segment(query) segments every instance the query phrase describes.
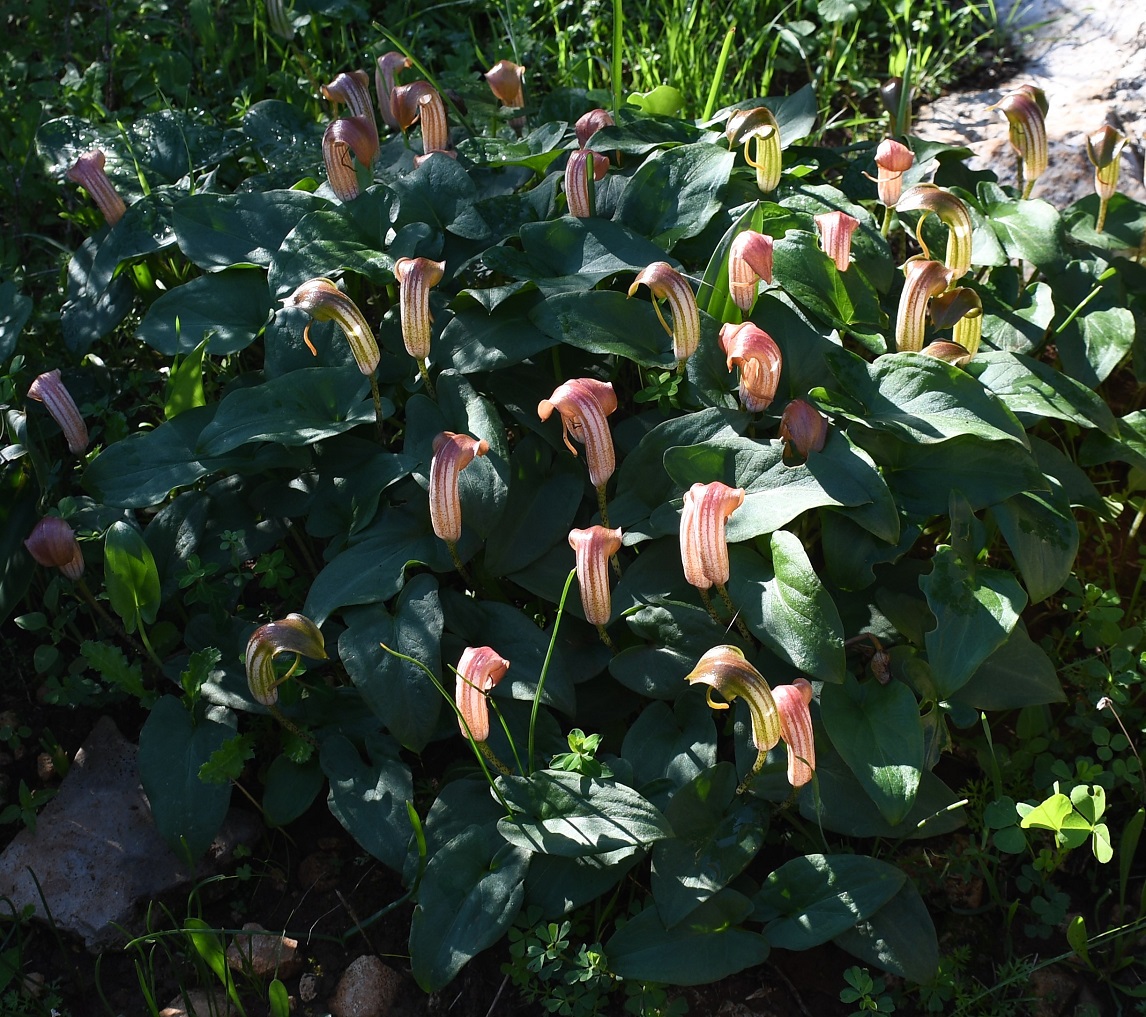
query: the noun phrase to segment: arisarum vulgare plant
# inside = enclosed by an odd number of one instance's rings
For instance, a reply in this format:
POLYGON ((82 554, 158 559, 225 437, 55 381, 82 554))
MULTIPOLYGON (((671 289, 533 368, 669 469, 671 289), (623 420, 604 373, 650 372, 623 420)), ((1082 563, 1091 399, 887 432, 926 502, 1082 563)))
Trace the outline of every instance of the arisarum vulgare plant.
POLYGON ((66 175, 68 180, 77 183, 87 191, 99 209, 109 226, 115 226, 127 211, 125 203, 105 172, 106 157, 103 151, 95 149, 81 155, 69 169, 66 175))
POLYGON ((895 330, 895 347, 898 352, 919 352, 923 349, 929 301, 945 291, 951 283, 952 275, 951 270, 941 263, 933 260, 913 259, 904 264, 905 283, 902 290, 898 307, 895 330))
POLYGON ((750 312, 757 298, 759 282, 773 283, 774 240, 771 236, 752 230, 744 230, 735 236, 730 246, 728 255, 729 293, 734 303, 745 313, 750 312))
POLYGON ((409 56, 395 51, 388 51, 377 58, 375 76, 378 111, 385 123, 393 130, 398 129, 399 125, 391 104, 391 96, 395 87, 396 77, 399 72, 412 66, 412 62, 409 56))
MULTIPOLYGON (((490 89, 503 106, 509 109, 519 109, 525 106, 523 85, 526 68, 506 59, 501 59, 483 75, 490 89)), ((525 123, 525 116, 517 116, 510 120, 510 124, 519 134, 525 123)))
POLYGON ((930 258, 930 253, 922 238, 922 225, 927 215, 934 214, 948 227, 948 239, 944 263, 951 273, 952 284, 962 278, 970 269, 972 257, 972 237, 973 225, 969 210, 962 199, 937 185, 926 183, 915 185, 902 194, 896 207, 897 212, 920 211, 924 213, 917 222, 916 237, 924 251, 924 258, 930 258))
POLYGON ((708 589, 715 587, 747 639, 748 635, 726 589, 731 570, 726 535, 726 524, 733 513, 743 505, 746 491, 742 488, 733 488, 719 481, 706 484, 695 483, 685 492, 680 520, 680 550, 685 580, 698 590, 706 608, 717 624, 722 624, 708 596, 708 589))
POLYGON ((450 139, 447 112, 441 96, 436 89, 432 89, 419 97, 418 102, 422 136, 423 154, 414 158, 416 167, 437 152, 455 158, 457 154, 449 150, 450 139))
POLYGON ((612 612, 608 562, 622 547, 622 533, 620 529, 612 529, 598 525, 583 529, 576 528, 570 531, 568 538, 576 558, 576 571, 585 619, 595 626, 602 641, 612 648, 613 644, 605 629, 612 612))
POLYGON ((594 135, 603 128, 616 125, 612 113, 602 108, 596 108, 585 113, 575 122, 575 132, 580 148, 585 148, 594 135))
POLYGON ((430 355, 433 319, 429 304, 429 291, 444 279, 445 263, 422 257, 412 258, 399 258, 394 265, 394 275, 399 284, 399 306, 403 341, 406 351, 414 360, 428 390, 433 391, 426 365, 430 355))
POLYGON ((814 216, 816 227, 820 235, 822 249, 833 261, 838 271, 843 272, 847 270, 850 264, 852 236, 859 225, 859 220, 840 209, 814 216))
POLYGON ((965 350, 969 359, 977 353, 981 340, 983 312, 982 300, 977 291, 968 287, 956 287, 932 298, 930 305, 931 318, 937 328, 953 327, 952 340, 965 350))
POLYGON ((683 364, 697 349, 700 339, 699 313, 695 295, 690 284, 679 272, 666 262, 658 261, 647 266, 639 272, 628 291, 628 296, 632 297, 641 284, 648 286, 653 299, 653 305, 662 326, 673 341, 673 353, 679 369, 683 369, 683 364), (662 299, 667 299, 671 312, 672 318, 671 325, 665 318, 659 304, 662 299))
POLYGON ((751 321, 739 324, 725 323, 719 334, 720 345, 726 356, 726 364, 729 371, 739 368, 740 377, 738 390, 740 401, 745 410, 751 413, 761 412, 770 406, 776 395, 782 368, 782 353, 771 336, 751 321))
POLYGON ((1049 108, 1044 91, 1036 86, 1024 84, 1004 95, 1000 101, 989 108, 998 110, 1006 116, 1009 127, 1009 140, 1019 160, 1019 189, 1023 198, 1029 198, 1036 181, 1046 171, 1048 164, 1048 146, 1045 118, 1049 108))
POLYGON ((345 202, 354 200, 361 192, 358 170, 351 158, 351 153, 362 167, 368 169, 377 153, 378 143, 376 131, 364 117, 353 116, 333 120, 324 133, 322 144, 324 161, 330 186, 340 200, 345 202))
POLYGON ((904 144, 888 137, 879 143, 875 157, 877 169, 877 191, 880 203, 888 210, 894 207, 898 202, 903 190, 903 175, 914 165, 914 153, 904 144))
POLYGON ((1086 149, 1088 158, 1095 170, 1094 185, 1100 204, 1094 229, 1100 233, 1104 230, 1108 206, 1111 199, 1117 191, 1121 154, 1127 143, 1126 136, 1109 124, 1105 124, 1098 130, 1086 136, 1086 149))
POLYGON ((617 408, 617 400, 612 384, 589 378, 577 378, 565 382, 557 387, 548 399, 542 400, 538 406, 538 417, 545 422, 556 410, 561 418, 564 444, 574 455, 578 454, 571 442, 571 438, 584 446, 590 479, 597 492, 602 523, 607 527, 608 521, 605 488, 615 469, 616 462, 613 442, 607 419, 617 408))
POLYGON ((73 398, 64 383, 59 369, 54 369, 38 376, 34 379, 27 392, 28 397, 42 403, 62 431, 70 451, 75 455, 81 455, 86 451, 89 441, 89 433, 85 422, 73 398))
POLYGON ((768 194, 775 190, 779 183, 782 171, 782 151, 780 129, 774 114, 766 107, 761 106, 753 109, 736 111, 729 118, 726 128, 726 136, 731 146, 743 145, 745 162, 755 170, 757 186, 761 193, 768 194))
POLYGON ((457 667, 455 687, 455 703, 458 713, 458 725, 462 736, 471 740, 484 757, 503 773, 509 773, 508 769, 498 760, 487 744, 490 733, 488 696, 509 670, 510 662, 488 646, 466 647, 462 654, 457 667))
POLYGON ((780 718, 781 737, 787 747, 787 778, 793 788, 798 789, 813 778, 816 764, 814 736, 810 707, 814 694, 813 685, 806 678, 797 678, 791 684, 775 686, 770 690, 780 718))
POLYGON ((321 631, 310 618, 298 613, 290 613, 284 618, 260 626, 249 637, 246 648, 245 665, 249 691, 256 702, 275 711, 279 696, 278 688, 296 673, 303 657, 319 660, 328 659, 321 631), (294 660, 289 670, 281 676, 276 673, 273 659, 283 653, 294 654, 294 660))
POLYGON ((784 445, 786 454, 791 450, 802 460, 806 460, 811 454, 822 451, 828 437, 828 420, 826 416, 805 400, 793 399, 785 407, 779 424, 778 435, 784 445))
POLYGON ((404 134, 417 122, 422 111, 420 103, 422 98, 434 90, 428 81, 419 80, 410 83, 396 86, 390 91, 390 104, 396 127, 404 134))
POLYGON ((603 178, 608 168, 608 158, 586 149, 580 149, 570 154, 564 177, 564 187, 569 213, 575 217, 587 218, 595 214, 594 207, 594 183, 603 178))
POLYGON ((476 457, 485 455, 489 450, 488 441, 475 439, 468 435, 445 431, 435 436, 432 443, 432 456, 429 480, 429 501, 432 527, 435 535, 446 543, 457 568, 465 573, 456 546, 462 535, 462 515, 458 476, 476 457))
POLYGON ((374 110, 369 91, 369 77, 363 69, 350 72, 340 72, 331 83, 322 86, 322 94, 329 101, 336 105, 346 103, 353 116, 361 118, 364 123, 364 127, 373 137, 373 146, 376 154, 378 146, 378 133, 374 110))

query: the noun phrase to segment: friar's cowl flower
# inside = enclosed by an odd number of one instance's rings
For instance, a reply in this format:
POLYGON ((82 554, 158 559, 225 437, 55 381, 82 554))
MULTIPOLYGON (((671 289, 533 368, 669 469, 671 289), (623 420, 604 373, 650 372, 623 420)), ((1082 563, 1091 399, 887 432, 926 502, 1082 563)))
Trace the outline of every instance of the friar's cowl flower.
POLYGON ((680 544, 683 568, 686 581, 704 592, 713 586, 723 587, 731 576, 725 529, 729 516, 743 504, 746 491, 742 488, 733 488, 719 481, 707 484, 696 483, 685 493, 680 526, 680 544))
POLYGON ((768 751, 778 743, 783 734, 780 713, 769 685, 757 669, 750 664, 740 649, 728 644, 714 647, 704 654, 685 679, 691 684, 703 684, 709 687, 706 697, 708 705, 714 709, 727 709, 732 699, 742 698, 748 706, 751 719, 751 739, 759 754, 756 770, 761 766, 768 751), (713 701, 712 690, 720 693, 726 702, 713 701))
POLYGON ((751 321, 740 324, 726 323, 719 332, 719 342, 726 355, 726 362, 729 372, 738 367, 740 372, 739 393, 740 402, 748 412, 759 412, 767 408, 775 397, 780 378, 782 363, 781 351, 769 335, 751 321))
POLYGON ((55 369, 37 376, 30 385, 27 394, 29 398, 42 402, 63 433, 70 451, 77 456, 86 450, 89 440, 88 430, 76 404, 71 395, 62 381, 60 369, 55 369))
POLYGON ((433 440, 429 487, 429 498, 432 527, 437 536, 448 543, 455 544, 460 540, 462 529, 461 505, 459 491, 459 473, 470 464, 476 456, 485 456, 490 446, 485 440, 478 440, 468 435, 445 431, 438 434, 433 440))
POLYGON ((799 457, 805 459, 813 452, 818 452, 822 450, 826 442, 828 431, 828 420, 822 413, 809 403, 799 398, 789 401, 782 414, 778 434, 786 450, 794 450, 799 457))
POLYGON ((506 107, 519 108, 524 106, 523 83, 526 68, 504 59, 499 61, 484 74, 485 78, 495 97, 506 107))
POLYGON ((852 235, 859 225, 859 220, 840 210, 817 215, 813 218, 820 234, 822 249, 833 260, 838 271, 846 271, 850 263, 852 235))
POLYGON ((511 663, 488 646, 475 647, 468 647, 464 650, 459 661, 455 686, 455 703, 459 711, 459 729, 464 737, 472 737, 475 742, 485 742, 489 736, 490 730, 487 694, 502 680, 511 663))
POLYGON ((611 613, 611 600, 608 561, 620 550, 622 543, 622 533, 620 529, 612 529, 597 525, 584 529, 572 529, 567 538, 576 555, 576 570, 585 618, 591 625, 602 626, 608 624, 611 613))
POLYGON ((896 207, 899 212, 922 210, 924 214, 917 223, 916 236, 924 252, 924 259, 932 257, 922 238, 923 221, 928 214, 935 214, 948 228, 948 240, 945 258, 945 265, 951 272, 953 282, 959 280, 970 269, 972 248, 972 221, 966 204, 954 194, 930 183, 922 183, 909 188, 901 197, 896 207))
POLYGON ((248 641, 245 660, 248 685, 253 698, 262 705, 270 707, 278 701, 278 687, 293 674, 303 656, 320 660, 327 659, 322 633, 312 620, 300 614, 291 612, 286 618, 269 623, 257 628, 248 641), (290 670, 283 677, 276 677, 273 658, 280 653, 294 653, 295 661, 290 670))
POLYGON ((781 737, 787 747, 787 775, 789 783, 797 789, 812 780, 815 768, 815 750, 810 705, 813 695, 813 687, 807 679, 798 678, 791 684, 776 687, 770 690, 780 717, 781 737))
MULTIPOLYGON (((957 287, 932 298, 930 305, 930 311, 933 322, 938 328, 953 327, 953 342, 963 348, 968 360, 977 353, 981 340, 983 311, 982 300, 976 291, 968 287, 957 287)), ((942 359, 950 359, 944 355, 942 359)))
POLYGON ((1046 170, 1048 165, 1048 146, 1045 122, 1045 117, 1049 107, 1043 89, 1029 84, 1024 84, 1003 96, 999 102, 987 108, 999 110, 1006 116, 1009 127, 1009 141, 1021 160, 1022 174, 1020 183, 1023 198, 1029 197, 1035 182, 1046 170))
POLYGON ((930 299, 944 292, 951 282, 951 271, 938 261, 914 259, 903 265, 906 279, 900 298, 897 314, 895 337, 897 352, 911 351, 918 352, 923 348, 927 310, 930 299))
POLYGON ((66 176, 68 180, 77 183, 85 189, 100 210, 109 226, 115 226, 125 213, 126 205, 105 172, 106 158, 102 150, 94 149, 81 155, 67 172, 66 176))
POLYGON ((903 174, 914 164, 914 154, 907 146, 893 139, 884 139, 877 148, 875 159, 877 167, 877 191, 881 204, 890 208, 896 205, 902 192, 903 182, 903 174))
POLYGON ((538 416, 543 421, 548 420, 555 410, 560 414, 565 445, 576 456, 577 452, 570 442, 570 438, 584 445, 590 479, 595 488, 602 489, 615 470, 615 453, 607 419, 617 408, 617 400, 611 383, 602 382, 591 378, 570 379, 558 386, 549 398, 538 403, 538 416))
POLYGON ((396 73, 413 65, 409 57, 395 51, 390 51, 378 57, 375 74, 378 110, 384 121, 391 129, 397 129, 398 123, 391 106, 391 94, 395 86, 396 73))
POLYGON ((85 565, 81 549, 71 526, 64 519, 54 516, 48 516, 39 520, 24 543, 31 557, 41 566, 58 568, 64 576, 74 581, 81 578, 85 565))
POLYGON ((369 75, 363 70, 356 70, 352 72, 340 72, 333 81, 321 87, 323 96, 334 104, 345 103, 353 115, 364 120, 373 136, 375 154, 378 148, 378 133, 374 110, 369 91, 369 75))
POLYGON ((735 111, 730 117, 726 126, 726 136, 731 146, 743 145, 745 161, 755 169, 758 189, 763 193, 769 193, 775 189, 780 181, 782 165, 782 148, 779 126, 773 113, 765 106, 752 109, 735 111))
POLYGON ((295 34, 294 25, 284 5, 283 0, 266 0, 266 10, 268 26, 273 34, 286 41, 291 40, 295 34))
POLYGON ((437 90, 432 88, 418 98, 419 114, 422 132, 423 154, 415 158, 415 166, 419 165, 433 154, 440 153, 456 158, 456 153, 449 152, 449 127, 445 104, 437 90))
POLYGON ((351 158, 351 151, 362 166, 369 167, 375 157, 378 147, 378 134, 366 119, 358 116, 335 119, 327 128, 323 135, 322 149, 329 182, 339 200, 345 202, 354 200, 360 193, 357 171, 351 158))
POLYGON ((421 257, 415 258, 403 257, 395 263, 393 273, 400 285, 399 300, 403 340, 406 350, 420 365, 424 364, 430 353, 433 318, 429 306, 429 290, 440 282, 444 276, 445 263, 421 257))
POLYGON ((658 261, 647 266, 638 274, 628 290, 629 298, 635 293, 641 284, 647 285, 653 297, 653 305, 662 326, 672 339, 674 355, 679 365, 694 353, 699 345, 700 333, 699 313, 695 295, 688 281, 675 269, 666 262, 658 261), (659 299, 667 299, 672 313, 672 325, 667 322, 658 303, 659 299))
MULTIPOLYGON (((380 355, 375 337, 363 314, 351 298, 339 289, 334 282, 325 278, 319 277, 303 283, 289 296, 282 301, 284 307, 302 309, 317 321, 335 321, 344 332, 359 369, 365 375, 372 375, 378 364, 380 355)), ((310 322, 304 331, 304 341, 313 354, 318 354, 309 338, 310 322)))
POLYGON ((573 217, 586 218, 594 215, 594 182, 603 178, 609 165, 608 158, 583 148, 570 153, 564 176, 564 186, 569 212, 573 217))
POLYGON ((395 86, 390 93, 391 110, 397 127, 404 133, 417 121, 422 111, 419 104, 422 97, 435 89, 425 80, 419 80, 408 84, 395 86))
POLYGON ((773 237, 751 230, 746 230, 737 234, 730 244, 728 260, 729 278, 729 293, 735 304, 744 312, 750 312, 757 298, 759 280, 771 284, 773 277, 773 237))
POLYGON ((597 108, 584 114, 575 122, 575 131, 578 141, 579 147, 584 148, 596 132, 607 126, 613 126, 615 122, 611 114, 603 108, 597 108))
POLYGON ((1112 126, 1106 123, 1103 127, 1087 136, 1086 143, 1087 155, 1095 170, 1094 186, 1100 201, 1100 208, 1096 221, 1096 231, 1103 232, 1109 202, 1117 190, 1121 153, 1127 143, 1127 138, 1112 126))

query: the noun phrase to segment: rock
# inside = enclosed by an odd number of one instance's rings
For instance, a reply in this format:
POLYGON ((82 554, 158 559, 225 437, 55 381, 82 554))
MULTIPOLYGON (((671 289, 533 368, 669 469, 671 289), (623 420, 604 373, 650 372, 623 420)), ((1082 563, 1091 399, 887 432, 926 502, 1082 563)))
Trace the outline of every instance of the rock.
POLYGON ((1124 152, 1118 190, 1137 200, 1146 201, 1141 151, 1146 125, 1146 9, 1136 0, 1113 0, 1095 5, 1088 0, 1022 0, 1015 27, 1028 31, 1022 49, 1029 62, 1013 79, 987 91, 951 93, 922 108, 912 130, 923 139, 966 145, 976 154, 971 167, 993 169, 1004 183, 1015 183, 1015 157, 1007 139, 1008 126, 1001 113, 986 108, 1020 84, 1031 83, 1044 89, 1049 103, 1047 130, 1050 155, 1049 169, 1038 180, 1031 195, 1048 201, 1060 210, 1093 192, 1093 170, 1086 156, 1085 137, 1109 121, 1132 140, 1124 152))
MULTIPOLYGON (((151 900, 189 881, 192 874, 169 848, 154 826, 148 802, 139 781, 136 746, 124 739, 111 719, 105 716, 96 723, 53 798, 38 816, 35 831, 21 830, 0 856, 0 897, 10 898, 17 910, 30 906, 43 917, 42 892, 56 927, 80 935, 90 950, 99 950, 123 940, 120 926, 130 925, 137 902, 151 900)), ((220 841, 231 844, 241 836, 252 836, 241 819, 229 815, 225 828, 240 832, 219 837, 220 841)), ((206 876, 211 871, 202 867, 195 875, 206 876)))
POLYGON ((386 1017, 390 1012, 397 994, 401 979, 397 972, 387 966, 375 956, 363 955, 353 961, 345 971, 328 1003, 332 1017, 386 1017))
POLYGON ((229 999, 225 996, 214 995, 202 990, 194 989, 177 997, 160 1013, 159 1017, 230 1017, 235 1013, 229 999))
POLYGON ((298 989, 300 998, 303 1002, 308 1003, 312 1002, 317 998, 319 978, 315 973, 306 973, 300 977, 298 989))
POLYGON ((1037 1001, 1032 1011, 1033 1017, 1060 1017, 1066 1010, 1078 987, 1078 983, 1073 975, 1067 971, 1056 967, 1050 967, 1032 971, 1029 980, 1030 987, 1037 1001))
POLYGON ((236 935, 226 951, 227 964, 233 970, 248 973, 259 979, 275 976, 283 980, 291 978, 301 968, 302 960, 297 951, 298 941, 266 930, 256 923, 247 923, 242 928, 248 935, 236 935))

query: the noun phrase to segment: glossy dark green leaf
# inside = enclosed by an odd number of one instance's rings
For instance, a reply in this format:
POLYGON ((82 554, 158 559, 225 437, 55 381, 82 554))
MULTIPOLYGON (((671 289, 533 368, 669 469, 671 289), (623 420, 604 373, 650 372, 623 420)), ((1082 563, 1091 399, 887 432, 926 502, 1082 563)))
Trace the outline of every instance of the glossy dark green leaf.
MULTIPOLYGON (((83 355, 97 339, 101 338, 122 322, 133 306, 135 297, 134 289, 126 276, 107 277, 106 283, 101 284, 99 275, 95 271, 101 248, 97 238, 88 237, 69 261, 67 271, 68 277, 67 298, 60 311, 60 324, 64 342, 68 350, 78 356, 83 355)), ((118 268, 118 261, 111 261, 109 273, 118 268)))
POLYGON ((1016 270, 1008 266, 992 275, 991 280, 1000 282, 1000 289, 983 288, 979 291, 984 306, 983 335, 985 342, 1001 350, 1017 353, 1029 353, 1042 344, 1055 314, 1055 307, 1051 286, 1039 280, 1019 294, 1020 278, 1016 270))
POLYGON ((905 526, 898 541, 894 543, 882 540, 866 530, 842 511, 826 510, 821 515, 821 543, 827 578, 831 585, 844 590, 862 590, 875 581, 874 567, 879 564, 896 561, 913 547, 920 534, 919 526, 905 526))
POLYGON ((0 623, 6 622, 8 617, 22 600, 37 566, 22 543, 31 533, 40 516, 38 487, 16 471, 7 470, 0 474, 0 623))
POLYGON ((1115 435, 1109 436, 1093 432, 1086 436, 1079 453, 1079 465, 1090 466, 1115 460, 1119 460, 1137 468, 1146 470, 1146 410, 1137 410, 1117 419, 1115 435))
POLYGON ((567 130, 567 125, 559 122, 550 122, 540 126, 522 138, 511 140, 495 137, 478 137, 462 139, 458 146, 459 153, 478 164, 491 167, 522 166, 542 175, 554 160, 564 154, 564 150, 558 147, 567 130))
POLYGON ((732 571, 728 587, 732 599, 749 628, 769 650, 804 673, 829 683, 843 681, 845 669, 842 623, 832 598, 816 574, 799 539, 788 531, 778 530, 771 534, 771 568, 761 557, 746 549, 734 549, 732 571))
POLYGON ((1106 380, 1129 353, 1134 343, 1137 327, 1133 313, 1125 307, 1110 307, 1083 312, 1055 336, 1064 371, 1082 383, 1093 387, 1106 380))
POLYGON ((1021 624, 1012 630, 1006 642, 989 656, 976 670, 969 680, 952 697, 954 701, 982 711, 1006 710, 1065 701, 1066 697, 1060 684, 1054 664, 1043 650, 1032 641, 1021 624))
POLYGON ((784 291, 811 314, 840 328, 848 328, 861 334, 886 330, 886 316, 880 308, 875 290, 862 274, 854 270, 840 273, 834 263, 820 248, 816 237, 812 232, 793 231, 775 241, 773 250, 775 278, 783 281, 784 291))
POLYGON ((6 363, 15 349, 17 340, 32 311, 33 303, 32 299, 19 292, 12 281, 5 281, 0 286, 0 364, 6 363))
POLYGON ((1107 434, 1113 434, 1115 430, 1114 417, 1104 400, 1088 388, 1064 373, 1039 360, 1012 353, 983 351, 965 366, 966 371, 995 393, 1021 421, 1032 423, 1048 417, 1071 421, 1085 427, 1097 427, 1107 434))
POLYGON ((279 100, 268 99, 254 104, 243 117, 241 127, 244 134, 251 139, 258 154, 274 170, 299 168, 300 175, 307 168, 318 167, 321 159, 321 143, 323 127, 311 116, 298 107, 279 100))
POLYGON ((133 633, 140 621, 150 624, 155 621, 161 601, 159 577, 152 552, 137 529, 126 522, 118 521, 107 530, 104 546, 104 573, 109 602, 122 621, 127 632, 133 633))
POLYGON ((498 786, 515 814, 498 822, 498 830, 509 843, 525 851, 576 857, 603 853, 634 846, 646 846, 673 834, 664 816, 637 792, 621 784, 562 771, 540 770, 530 777, 504 776, 497 778, 498 786))
POLYGON ((586 292, 553 295, 532 310, 530 320, 542 332, 566 343, 594 353, 616 355, 646 367, 670 369, 676 365, 671 339, 661 326, 651 303, 636 298, 628 299, 622 292, 593 290, 586 292))
POLYGON ((137 331, 137 337, 167 356, 190 353, 206 339, 208 354, 219 355, 237 352, 250 345, 266 325, 271 307, 265 276, 261 271, 236 269, 194 279, 161 295, 148 309, 137 331))
POLYGON ((867 856, 810 854, 791 859, 771 872, 754 898, 756 918, 767 923, 763 934, 773 946, 791 950, 806 950, 828 941, 873 915, 895 896, 906 881, 906 874, 900 868, 867 856))
POLYGON ((283 240, 270 264, 267 280, 271 296, 279 302, 304 282, 315 277, 337 277, 347 272, 362 276, 379 287, 393 283, 393 257, 378 248, 377 240, 369 235, 344 209, 324 209, 306 214, 283 240))
POLYGON ((325 782, 325 776, 317 759, 313 758, 304 763, 297 763, 285 754, 280 754, 271 763, 267 770, 261 804, 263 817, 268 825, 282 828, 293 822, 310 808, 325 782))
POLYGON ((915 697, 907 686, 895 680, 884 686, 873 680, 860 684, 850 675, 842 685, 824 685, 821 691, 821 716, 832 743, 883 817, 894 826, 902 822, 911 810, 919 786, 924 757, 923 730, 915 697))
POLYGON ((886 431, 911 442, 926 445, 970 434, 989 441, 1010 440, 1026 446, 1025 430, 1005 404, 967 374, 933 357, 911 352, 883 355, 870 365, 848 352, 842 350, 828 354, 829 365, 842 391, 813 390, 813 398, 820 407, 864 427, 886 431))
POLYGON ((632 761, 634 778, 638 786, 665 778, 678 788, 690 782, 702 771, 716 763, 716 732, 712 714, 699 690, 679 696, 674 706, 661 702, 651 702, 626 730, 621 756, 632 761))
POLYGON ((654 903, 627 921, 605 944, 610 971, 624 978, 674 985, 696 985, 709 983, 762 963, 768 956, 769 944, 763 936, 738 926, 752 911, 751 900, 727 887, 701 905, 681 923, 671 930, 664 927, 654 903))
MULTIPOLYGON (((569 532, 585 485, 584 473, 580 465, 564 456, 558 456, 535 435, 528 435, 515 446, 510 463, 510 482, 504 512, 486 542, 485 565, 493 574, 508 575, 529 565, 554 546, 567 545, 569 532)), ((573 553, 570 547, 570 564, 573 553)))
POLYGON ((489 311, 474 301, 459 299, 455 301, 454 313, 434 343, 433 352, 435 361, 449 364, 462 375, 494 370, 515 364, 557 344, 560 339, 541 330, 530 318, 543 299, 537 291, 531 290, 508 298, 489 311))
POLYGON ((323 199, 303 191, 282 191, 252 192, 229 195, 202 192, 185 198, 176 204, 173 219, 176 240, 183 253, 199 267, 211 271, 242 265, 269 266, 286 237, 308 213, 329 206, 323 199))
POLYGON ((150 803, 151 815, 159 831, 177 854, 197 858, 209 848, 225 818, 231 797, 230 783, 205 783, 198 778, 199 769, 234 733, 230 727, 205 718, 195 724, 181 701, 173 696, 163 696, 154 704, 140 733, 139 746, 139 768, 140 780, 150 803))
POLYGON ((991 514, 1013 554, 1031 603, 1039 603, 1058 591, 1070 576, 1079 546, 1079 530, 1065 492, 1056 483, 1050 492, 1043 494, 1020 493, 993 507, 991 514))
POLYGON ((397 754, 397 747, 387 739, 375 737, 366 739, 370 762, 365 761, 349 739, 340 734, 332 734, 322 741, 320 756, 321 769, 331 784, 327 804, 331 812, 362 848, 394 870, 400 871, 405 860, 412 831, 405 803, 415 800, 410 770, 397 754))
POLYGON ((658 151, 644 161, 633 176, 621 199, 616 215, 616 220, 667 250, 679 240, 699 234, 720 208, 719 194, 729 178, 735 158, 735 154, 710 143, 699 143, 658 151))
POLYGON ((1087 194, 1064 211, 1063 218, 1067 230, 1075 238, 1085 244, 1111 250, 1136 251, 1146 228, 1146 206, 1118 190, 1110 199, 1107 206, 1103 232, 1098 234, 1095 230, 1100 204, 1097 194, 1087 194))
MULTIPOLYGON (((251 441, 270 441, 289 446, 310 444, 346 431, 362 423, 373 422, 375 415, 373 404, 364 398, 370 383, 355 367, 302 369, 267 381, 255 387, 236 389, 223 398, 212 420, 200 434, 198 447, 205 456, 218 456, 251 441)), ((388 401, 383 404, 386 415, 394 411, 388 401)))
POLYGON ((387 652, 388 647, 419 662, 441 681, 448 691, 453 689, 452 676, 443 670, 440 643, 444 625, 436 578, 422 573, 402 589, 392 615, 378 605, 347 611, 348 627, 338 639, 338 655, 367 706, 404 747, 419 753, 433 736, 443 704, 442 697, 424 670, 387 652))
POLYGON ((741 101, 718 111, 706 126, 725 123, 731 110, 751 109, 762 105, 771 110, 777 121, 780 131, 782 149, 810 135, 819 110, 813 86, 805 85, 791 95, 753 98, 741 101))
POLYGON ((978 195, 987 219, 1009 258, 1022 260, 1045 269, 1066 260, 1064 229, 1058 212, 1052 205, 1038 198, 1022 200, 1008 198, 997 184, 980 184, 978 195))
POLYGON ((398 204, 392 227, 396 230, 413 223, 425 223, 443 234, 451 231, 467 237, 485 235, 489 230, 474 209, 474 202, 478 195, 476 187, 468 174, 455 160, 447 158, 432 158, 423 163, 420 167, 395 179, 392 184, 398 204))
POLYGON ((737 794, 738 777, 732 763, 723 762, 703 771, 674 794, 664 814, 676 836, 656 842, 652 854, 652 893, 662 922, 669 928, 674 927, 743 871, 756 855, 763 843, 767 822, 766 813, 751 799, 737 794))
POLYGON ((592 901, 611 890, 644 856, 644 849, 632 847, 602 854, 572 858, 554 855, 536 854, 531 857, 525 881, 525 907, 536 906, 541 908, 543 917, 555 918, 592 901))
POLYGON ((914 882, 907 879, 892 898, 873 915, 857 923, 855 927, 836 937, 836 944, 856 957, 917 984, 929 984, 934 980, 939 966, 939 944, 933 921, 914 882))
POLYGON ((962 687, 980 665, 997 649, 1005 643, 1027 601, 1027 596, 1012 573, 979 566, 969 569, 958 559, 950 547, 939 545, 934 556, 932 572, 918 580, 938 625, 925 634, 925 643, 933 676, 944 698, 962 687))

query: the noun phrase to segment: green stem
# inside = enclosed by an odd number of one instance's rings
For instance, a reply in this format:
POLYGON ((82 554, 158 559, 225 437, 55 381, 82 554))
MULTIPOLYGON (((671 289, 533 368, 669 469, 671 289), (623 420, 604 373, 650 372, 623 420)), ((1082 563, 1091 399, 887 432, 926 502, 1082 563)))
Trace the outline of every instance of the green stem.
POLYGON ((418 361, 417 366, 430 397, 436 399, 436 392, 425 365, 422 361, 418 361))
POLYGON ((534 697, 530 719, 528 737, 528 775, 533 774, 535 758, 535 728, 543 689, 553 654, 560 623, 563 616, 566 599, 576 576, 576 569, 570 569, 558 606, 558 610, 554 623, 548 648, 534 697))
POLYGON ((370 380, 371 391, 375 412, 377 434, 380 443, 385 444, 384 416, 380 391, 377 379, 374 373, 371 373, 370 380))
POLYGON ((730 54, 736 30, 736 25, 732 24, 727 31, 719 57, 717 67, 711 83, 702 119, 706 121, 712 117, 718 99, 719 89, 723 79, 730 54))
POLYGON ((893 208, 890 206, 885 206, 884 216, 881 227, 881 235, 885 238, 888 236, 893 218, 893 208))
POLYGON ((724 584, 717 584, 717 589, 721 597, 729 611, 741 635, 747 640, 751 640, 752 636, 731 599, 724 584))
POLYGON ((621 63, 622 41, 623 7, 622 0, 613 0, 613 30, 612 63, 613 111, 614 119, 619 119, 622 89, 621 80, 621 63))

